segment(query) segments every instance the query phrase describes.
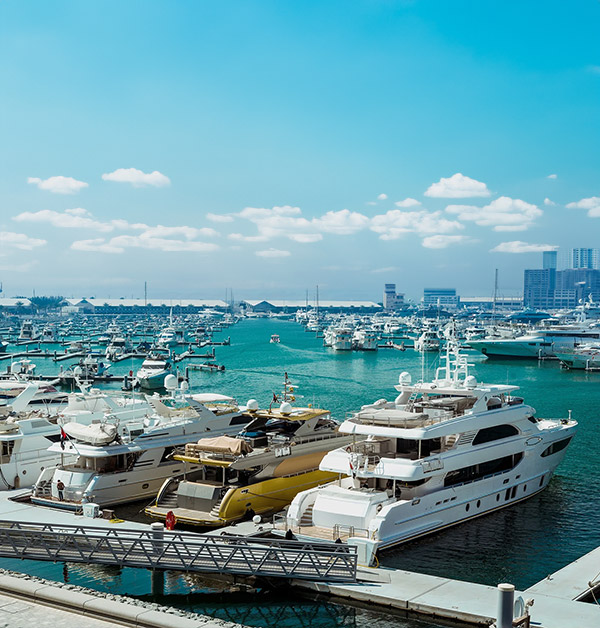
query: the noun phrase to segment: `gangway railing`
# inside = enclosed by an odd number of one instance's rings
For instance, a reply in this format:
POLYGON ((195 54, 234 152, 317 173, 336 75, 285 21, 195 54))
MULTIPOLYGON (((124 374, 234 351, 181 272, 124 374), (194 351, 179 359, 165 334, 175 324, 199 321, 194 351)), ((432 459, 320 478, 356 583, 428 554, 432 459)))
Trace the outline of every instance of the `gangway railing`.
POLYGON ((176 570, 194 573, 221 573, 238 575, 346 582, 356 582, 357 556, 356 547, 330 542, 308 543, 294 540, 236 536, 232 535, 213 535, 165 531, 162 527, 144 531, 129 529, 111 529, 89 526, 0 521, 0 557, 52 561, 101 564, 158 570, 176 570))

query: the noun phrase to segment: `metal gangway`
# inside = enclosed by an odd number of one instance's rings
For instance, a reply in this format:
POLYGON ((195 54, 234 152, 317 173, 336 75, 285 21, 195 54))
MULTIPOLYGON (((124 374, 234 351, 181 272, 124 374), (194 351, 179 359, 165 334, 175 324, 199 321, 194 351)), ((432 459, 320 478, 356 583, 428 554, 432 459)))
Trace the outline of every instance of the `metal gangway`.
POLYGON ((0 557, 52 561, 100 564, 156 570, 175 570, 193 573, 219 573, 236 575, 317 580, 336 582, 356 582, 357 556, 356 547, 330 542, 307 543, 294 540, 239 536, 227 534, 217 535, 165 531, 162 524, 156 524, 148 531, 129 529, 110 529, 90 526, 0 521, 0 557))

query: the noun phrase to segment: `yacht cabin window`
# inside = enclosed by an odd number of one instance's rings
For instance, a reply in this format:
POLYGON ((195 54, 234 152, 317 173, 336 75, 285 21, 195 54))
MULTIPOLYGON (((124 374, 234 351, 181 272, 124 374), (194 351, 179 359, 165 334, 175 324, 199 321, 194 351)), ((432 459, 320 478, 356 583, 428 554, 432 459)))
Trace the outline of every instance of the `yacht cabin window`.
POLYGON ((504 424, 480 429, 472 442, 473 445, 478 445, 518 435, 519 431, 515 426, 508 424, 504 424))

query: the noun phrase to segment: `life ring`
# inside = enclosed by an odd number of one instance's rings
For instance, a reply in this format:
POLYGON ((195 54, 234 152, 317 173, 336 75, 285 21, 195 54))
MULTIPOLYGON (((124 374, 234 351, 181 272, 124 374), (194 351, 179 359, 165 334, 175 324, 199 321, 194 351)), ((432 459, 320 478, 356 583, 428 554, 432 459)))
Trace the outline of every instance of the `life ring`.
POLYGON ((176 518, 172 510, 170 510, 167 514, 165 520, 165 526, 166 530, 171 531, 175 528, 176 522, 176 518))

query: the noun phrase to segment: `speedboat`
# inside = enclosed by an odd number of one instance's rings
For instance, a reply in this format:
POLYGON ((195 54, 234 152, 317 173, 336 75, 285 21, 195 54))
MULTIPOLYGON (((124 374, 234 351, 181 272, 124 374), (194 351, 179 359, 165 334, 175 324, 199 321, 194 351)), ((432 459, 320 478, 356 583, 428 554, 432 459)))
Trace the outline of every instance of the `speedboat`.
POLYGON ((148 390, 160 389, 164 387, 165 377, 171 373, 172 369, 171 363, 167 360, 155 355, 151 355, 143 362, 136 374, 136 378, 141 388, 148 390))
POLYGON ((281 342, 280 340, 280 336, 277 334, 272 334, 270 339, 270 343, 277 344, 281 342))
POLYGON ((246 411, 252 420, 237 437, 203 438, 186 446, 174 455, 174 459, 186 463, 189 469, 196 467, 197 471, 179 478, 168 478, 160 489, 155 503, 145 509, 147 515, 164 521, 171 511, 178 522, 200 526, 219 527, 256 514, 264 516, 280 511, 301 491, 329 482, 337 476, 333 473, 319 470, 319 464, 326 452, 351 442, 354 437, 338 433, 339 423, 333 420, 327 410, 300 407, 296 408, 284 401, 277 410, 259 410, 256 400, 249 400, 246 411))
POLYGON ((383 399, 361 408, 341 425, 340 432, 356 436, 356 443, 325 454, 320 470, 339 474, 340 480, 298 494, 289 506, 284 528, 297 533, 299 538, 341 539, 362 546, 369 563, 376 550, 403 543, 520 502, 537 494, 547 486, 577 429, 577 422, 570 417, 559 419, 539 419, 534 409, 516 395, 517 385, 481 383, 470 373, 466 355, 461 355, 455 338, 450 338, 433 382, 412 384, 409 372, 401 373, 396 390, 400 393, 392 403, 383 399))

